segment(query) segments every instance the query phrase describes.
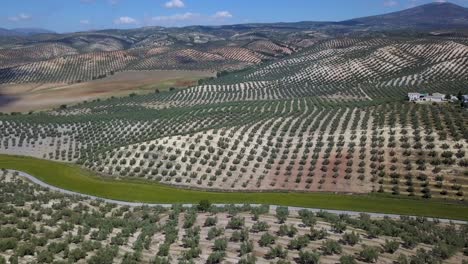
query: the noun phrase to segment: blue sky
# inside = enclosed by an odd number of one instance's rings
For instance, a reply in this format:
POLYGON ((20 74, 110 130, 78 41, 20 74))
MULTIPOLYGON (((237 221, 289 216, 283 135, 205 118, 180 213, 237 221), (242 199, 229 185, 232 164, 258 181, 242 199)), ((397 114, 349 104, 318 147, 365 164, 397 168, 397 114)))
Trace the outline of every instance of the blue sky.
MULTIPOLYGON (((130 28, 155 25, 164 26, 209 25, 262 22, 321 21, 339 21, 364 16, 380 14, 408 8, 416 5, 434 2, 440 2, 444 0, 2 0, 2 6, 0 13, 0 27, 7 28, 29 27, 44 28, 60 32, 82 31, 87 30, 109 28, 130 28)), ((452 2, 467 7, 468 0, 453 0, 452 2)))

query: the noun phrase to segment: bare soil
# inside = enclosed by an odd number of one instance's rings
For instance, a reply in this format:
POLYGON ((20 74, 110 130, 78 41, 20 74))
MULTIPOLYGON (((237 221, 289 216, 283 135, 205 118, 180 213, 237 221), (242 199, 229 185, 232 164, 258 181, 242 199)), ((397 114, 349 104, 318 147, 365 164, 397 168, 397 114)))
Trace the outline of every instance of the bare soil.
POLYGON ((112 96, 123 96, 132 93, 142 93, 157 90, 163 91, 172 87, 181 88, 195 85, 199 79, 215 76, 215 73, 206 71, 188 71, 173 70, 169 71, 137 71, 119 72, 107 78, 87 82, 70 84, 62 83, 42 83, 10 84, 0 85, 0 112, 24 112, 36 110, 43 110, 53 108, 63 104, 71 104, 98 98, 104 98, 112 96), (6 97, 9 100, 1 100, 6 97))

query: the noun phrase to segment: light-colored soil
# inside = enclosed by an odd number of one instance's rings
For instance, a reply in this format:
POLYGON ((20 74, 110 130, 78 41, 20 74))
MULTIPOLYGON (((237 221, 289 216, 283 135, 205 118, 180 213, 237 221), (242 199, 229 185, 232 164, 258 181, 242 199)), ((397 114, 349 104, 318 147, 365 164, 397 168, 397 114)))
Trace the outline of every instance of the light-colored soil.
POLYGON ((49 109, 64 104, 72 104, 87 100, 92 100, 98 98, 104 98, 112 96, 123 96, 132 93, 137 93, 152 92, 157 89, 163 91, 173 87, 179 88, 194 85, 200 79, 214 76, 214 72, 200 71, 185 71, 172 70, 168 71, 135 71, 119 72, 107 78, 87 82, 71 84, 61 83, 44 83, 10 84, 0 85, 0 97, 9 98, 10 102, 4 104, 0 99, 0 112, 23 112, 37 110, 49 109))

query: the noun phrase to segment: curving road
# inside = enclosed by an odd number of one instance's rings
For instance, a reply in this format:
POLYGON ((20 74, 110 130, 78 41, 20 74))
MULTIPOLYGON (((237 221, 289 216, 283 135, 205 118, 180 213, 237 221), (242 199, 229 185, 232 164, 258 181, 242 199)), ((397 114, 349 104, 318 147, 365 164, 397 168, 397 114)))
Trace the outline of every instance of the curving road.
MULTIPOLYGON (((156 204, 152 203, 130 202, 116 200, 103 198, 71 191, 53 186, 42 181, 29 174, 20 171, 12 170, 8 170, 11 172, 17 172, 19 176, 23 177, 36 184, 54 191, 69 195, 74 195, 94 200, 102 201, 106 202, 120 205, 133 207, 144 206, 154 207, 159 206, 168 208, 172 206, 172 204, 156 204)), ((401 215, 393 214, 361 212, 341 210, 322 209, 312 208, 292 207, 288 207, 290 211, 298 211, 304 209, 314 212, 318 212, 323 211, 336 214, 346 214, 352 216, 358 216, 362 213, 365 213, 369 215, 373 218, 382 218, 387 217, 393 219, 399 219, 401 215)), ((438 218, 427 218, 433 220, 437 220, 444 223, 468 224, 468 221, 455 220, 438 218)), ((270 210, 275 210, 279 205, 270 205, 270 210)), ((184 207, 190 207, 194 206, 194 204, 183 204, 184 207)), ((227 204, 213 204, 219 206, 224 206, 227 204)), ((252 206, 260 206, 257 204, 252 204, 252 206)), ((417 217, 415 216, 409 216, 412 217, 417 217)))

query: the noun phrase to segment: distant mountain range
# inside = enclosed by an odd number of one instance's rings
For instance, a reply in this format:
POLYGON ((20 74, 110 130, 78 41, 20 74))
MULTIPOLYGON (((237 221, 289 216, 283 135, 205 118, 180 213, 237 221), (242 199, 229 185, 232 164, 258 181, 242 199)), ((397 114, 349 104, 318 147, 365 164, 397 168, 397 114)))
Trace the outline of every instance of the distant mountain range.
MULTIPOLYGON (((456 29, 468 28, 468 8, 463 7, 452 3, 444 2, 446 3, 432 3, 419 6, 401 11, 380 15, 358 18, 336 22, 319 22, 309 21, 286 23, 267 23, 245 24, 222 26, 190 26, 183 28, 187 31, 194 30, 210 31, 225 30, 246 31, 261 28, 266 29, 271 28, 278 29, 303 30, 307 29, 312 30, 320 30, 325 31, 329 34, 340 33, 347 33, 355 31, 370 30, 393 30, 402 29, 425 30, 445 29, 449 28, 456 29)), ((37 28, 26 28, 8 29, 0 28, 0 36, 21 37, 28 37, 40 34, 45 34, 56 33, 49 30, 37 28)), ((111 32, 120 34, 124 32, 141 31, 152 31, 164 29, 163 27, 147 27, 143 28, 126 30, 101 30, 97 32, 111 32)))
POLYGON ((40 34, 47 34, 56 33, 54 32, 49 30, 38 28, 22 28, 8 29, 0 28, 0 36, 30 36, 40 34))
POLYGON ((401 11, 387 14, 360 18, 353 19, 341 22, 343 24, 356 26, 381 27, 406 28, 414 28, 418 29, 427 28, 443 28, 466 27, 468 26, 468 9, 448 2, 446 3, 432 3, 415 7, 401 11))

